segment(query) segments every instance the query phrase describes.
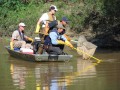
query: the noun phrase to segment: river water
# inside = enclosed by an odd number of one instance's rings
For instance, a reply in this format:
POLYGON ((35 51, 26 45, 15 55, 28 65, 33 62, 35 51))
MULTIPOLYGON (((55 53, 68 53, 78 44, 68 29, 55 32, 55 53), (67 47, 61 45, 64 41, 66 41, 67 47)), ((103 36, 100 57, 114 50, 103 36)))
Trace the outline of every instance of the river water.
POLYGON ((0 46, 0 90, 120 90, 120 51, 118 50, 112 50, 108 49, 104 50, 97 50, 94 56, 102 60, 100 63, 97 63, 97 60, 92 59, 90 60, 82 60, 80 56, 78 55, 76 51, 70 50, 68 48, 69 53, 73 54, 74 56, 70 61, 64 62, 32 62, 26 61, 19 59, 14 58, 10 56, 9 55, 5 49, 3 43, 1 43, 0 46))

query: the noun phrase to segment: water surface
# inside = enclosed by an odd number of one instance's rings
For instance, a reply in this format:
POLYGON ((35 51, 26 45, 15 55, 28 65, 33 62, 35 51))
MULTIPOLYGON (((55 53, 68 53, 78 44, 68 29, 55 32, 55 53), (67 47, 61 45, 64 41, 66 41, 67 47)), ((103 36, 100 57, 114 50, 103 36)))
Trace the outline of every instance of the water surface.
POLYGON ((0 90, 120 90, 120 51, 112 50, 97 50, 94 56, 100 59, 102 59, 102 62, 101 63, 97 63, 97 61, 93 59, 89 60, 82 60, 80 56, 75 52, 77 51, 69 50, 68 49, 69 53, 70 53, 74 55, 74 57, 68 62, 32 62, 26 61, 19 59, 14 58, 10 56, 4 48, 4 44, 0 44, 0 90))

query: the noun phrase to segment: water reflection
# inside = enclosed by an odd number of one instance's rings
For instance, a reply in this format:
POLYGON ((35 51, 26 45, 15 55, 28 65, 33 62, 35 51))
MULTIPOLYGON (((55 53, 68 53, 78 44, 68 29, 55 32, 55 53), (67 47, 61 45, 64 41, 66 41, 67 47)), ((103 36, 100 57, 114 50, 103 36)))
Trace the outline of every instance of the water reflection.
POLYGON ((92 60, 93 62, 90 61, 83 61, 74 51, 70 51, 72 52, 74 56, 74 60, 64 63, 65 62, 59 63, 40 63, 42 62, 37 63, 25 61, 9 57, 9 54, 3 50, 3 47, 0 47, 0 71, 0 90, 25 90, 98 90, 96 89, 103 90, 120 90, 120 51, 111 51, 111 50, 106 52, 106 49, 104 52, 103 50, 96 53, 95 56, 103 60, 100 64, 94 62, 96 62, 95 60, 92 60))
POLYGON ((21 89, 25 89, 25 76, 27 76, 27 74, 26 69, 27 71, 26 67, 22 67, 12 64, 11 63, 10 68, 11 74, 13 82, 13 85, 16 86, 21 89))
POLYGON ((13 81, 13 85, 20 89, 24 89, 29 88, 26 86, 31 85, 33 89, 34 86, 34 90, 36 87, 36 90, 63 90, 64 87, 65 89, 65 80, 61 79, 64 78, 66 72, 67 73, 73 72, 73 65, 72 67, 71 63, 57 63, 53 62, 49 63, 37 63, 22 61, 16 60, 18 61, 12 60, 10 62, 10 68, 11 76, 13 81))
POLYGON ((71 62, 63 63, 65 62, 60 63, 56 62, 46 63, 37 63, 29 62, 18 60, 10 60, 10 68, 11 76, 13 81, 13 85, 17 88, 22 89, 31 88, 35 88, 31 90, 63 90, 67 90, 66 87, 75 82, 80 78, 91 78, 96 76, 96 72, 95 65, 98 65, 95 63, 93 63, 89 60, 83 60, 79 58, 77 61, 76 66, 77 66, 75 69, 71 62))
POLYGON ((90 60, 83 60, 80 58, 78 58, 77 61, 77 71, 72 73, 71 75, 66 76, 66 79, 65 77, 67 84, 67 85, 71 85, 71 82, 73 84, 74 83, 78 81, 79 81, 79 79, 87 78, 91 78, 96 77, 96 70, 95 66, 99 64, 96 62, 97 63, 92 63, 92 61, 90 60))
POLYGON ((77 71, 76 75, 77 75, 81 78, 87 78, 96 76, 96 70, 95 65, 97 65, 97 63, 92 63, 92 61, 90 60, 82 60, 78 59, 77 62, 77 71))

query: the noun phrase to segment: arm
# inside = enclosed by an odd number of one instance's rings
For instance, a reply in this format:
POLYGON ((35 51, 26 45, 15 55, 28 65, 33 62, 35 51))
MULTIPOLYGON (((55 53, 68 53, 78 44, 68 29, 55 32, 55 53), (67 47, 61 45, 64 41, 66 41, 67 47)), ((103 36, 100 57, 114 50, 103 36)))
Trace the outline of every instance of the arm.
POLYGON ((57 34, 55 32, 51 32, 49 35, 51 39, 52 44, 58 45, 56 44, 58 44, 57 39, 57 34))
POLYGON ((68 39, 63 35, 61 35, 61 38, 65 41, 68 39))
POLYGON ((14 31, 12 35, 12 37, 10 41, 10 49, 13 50, 14 50, 14 46, 13 45, 14 39, 18 39, 16 38, 18 34, 18 31, 14 31))
POLYGON ((10 49, 13 50, 14 49, 13 44, 14 39, 12 38, 11 37, 10 45, 10 49))
POLYGON ((43 22, 45 24, 47 23, 45 22, 48 18, 48 17, 47 13, 44 13, 39 19, 37 23, 35 33, 39 33, 40 28, 40 24, 43 22))
POLYGON ((63 40, 58 40, 58 43, 61 44, 65 44, 65 45, 70 47, 73 48, 75 48, 73 46, 67 39, 63 34, 61 37, 65 42, 61 41, 63 40))
POLYGON ((40 25, 41 21, 42 22, 40 18, 37 23, 35 33, 39 33, 40 25))
POLYGON ((31 41, 33 43, 34 40, 31 38, 27 36, 25 36, 25 39, 31 41))
POLYGON ((58 40, 58 35, 55 32, 52 32, 49 35, 51 39, 52 44, 57 45, 57 44, 65 44, 65 42, 63 42, 67 40, 63 35, 61 37, 62 40, 58 40), (63 40, 65 40, 63 41, 63 40))
POLYGON ((68 35, 64 34, 64 38, 65 36, 67 40, 70 41, 71 41, 71 39, 68 35))

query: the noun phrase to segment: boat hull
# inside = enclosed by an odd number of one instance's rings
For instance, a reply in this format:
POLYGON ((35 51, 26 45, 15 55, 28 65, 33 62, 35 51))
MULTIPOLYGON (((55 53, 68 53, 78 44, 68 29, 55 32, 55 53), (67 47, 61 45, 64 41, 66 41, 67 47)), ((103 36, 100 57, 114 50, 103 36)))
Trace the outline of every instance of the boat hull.
POLYGON ((10 47, 9 46, 5 46, 5 47, 9 53, 12 57, 18 58, 29 61, 67 61, 69 60, 74 56, 70 55, 57 55, 43 54, 26 54, 18 51, 10 50, 10 47))

